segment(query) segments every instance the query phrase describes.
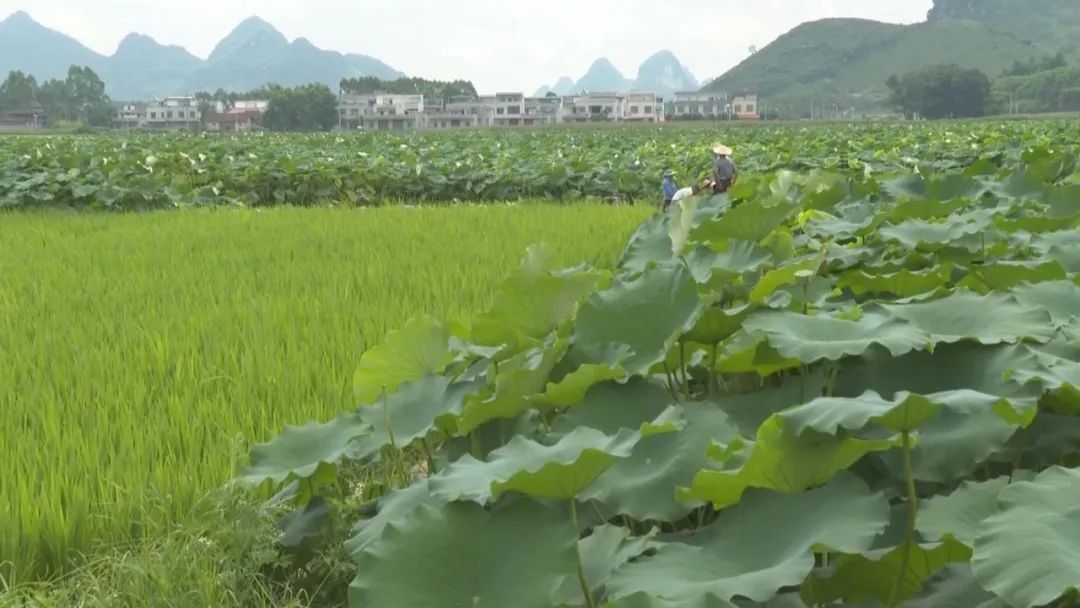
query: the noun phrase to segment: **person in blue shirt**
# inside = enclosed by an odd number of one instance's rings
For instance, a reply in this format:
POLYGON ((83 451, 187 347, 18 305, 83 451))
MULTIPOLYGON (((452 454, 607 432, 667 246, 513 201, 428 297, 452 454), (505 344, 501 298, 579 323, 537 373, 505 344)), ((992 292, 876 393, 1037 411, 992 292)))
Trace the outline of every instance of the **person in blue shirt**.
POLYGON ((675 173, 670 169, 666 169, 663 174, 663 201, 664 199, 663 210, 666 211, 670 206, 675 196, 678 191, 678 187, 675 181, 675 173))

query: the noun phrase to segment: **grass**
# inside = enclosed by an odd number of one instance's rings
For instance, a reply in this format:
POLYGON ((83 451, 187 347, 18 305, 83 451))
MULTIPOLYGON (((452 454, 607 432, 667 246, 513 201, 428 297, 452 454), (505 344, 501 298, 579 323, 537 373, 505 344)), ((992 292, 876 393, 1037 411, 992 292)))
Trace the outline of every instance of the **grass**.
POLYGON ((228 210, 129 215, 12 214, 0 221, 0 405, 0 424, 6 433, 0 452, 0 574, 10 586, 64 572, 75 555, 142 538, 166 538, 206 495, 234 475, 251 441, 273 437, 287 424, 328 417, 351 405, 351 375, 364 349, 421 312, 464 319, 484 307, 500 278, 517 265, 527 246, 540 241, 550 246, 558 263, 610 266, 647 209, 588 205, 565 206, 527 205, 491 207, 277 210, 262 212, 228 210))

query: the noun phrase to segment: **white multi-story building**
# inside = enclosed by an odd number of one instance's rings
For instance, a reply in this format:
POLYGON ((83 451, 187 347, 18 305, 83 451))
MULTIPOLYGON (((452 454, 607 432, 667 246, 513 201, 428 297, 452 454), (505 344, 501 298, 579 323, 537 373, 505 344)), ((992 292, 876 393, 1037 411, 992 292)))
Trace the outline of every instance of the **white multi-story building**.
POLYGON ((338 105, 339 115, 339 127, 347 129, 395 130, 410 130, 423 128, 424 96, 419 94, 400 95, 396 94, 381 94, 357 95, 345 94, 340 97, 338 105))
POLYGON ((653 92, 632 92, 625 95, 622 103, 621 120, 632 122, 663 122, 665 117, 664 99, 653 92))
POLYGON ((198 128, 200 124, 201 116, 199 108, 199 103, 194 97, 184 96, 168 97, 148 104, 145 109, 144 126, 151 129, 174 130, 186 130, 198 128))
POLYGON ((692 92, 678 92, 675 97, 674 104, 674 115, 678 118, 697 118, 720 119, 727 118, 730 113, 730 108, 727 95, 722 93, 692 92))

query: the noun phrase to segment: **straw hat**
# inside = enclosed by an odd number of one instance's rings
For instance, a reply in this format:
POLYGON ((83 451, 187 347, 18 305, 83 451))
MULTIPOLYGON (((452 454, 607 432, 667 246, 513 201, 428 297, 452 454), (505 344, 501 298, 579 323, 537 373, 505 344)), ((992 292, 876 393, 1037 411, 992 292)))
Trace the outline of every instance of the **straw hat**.
POLYGON ((720 143, 716 143, 713 147, 713 152, 716 154, 726 156, 730 156, 733 152, 731 148, 720 143))

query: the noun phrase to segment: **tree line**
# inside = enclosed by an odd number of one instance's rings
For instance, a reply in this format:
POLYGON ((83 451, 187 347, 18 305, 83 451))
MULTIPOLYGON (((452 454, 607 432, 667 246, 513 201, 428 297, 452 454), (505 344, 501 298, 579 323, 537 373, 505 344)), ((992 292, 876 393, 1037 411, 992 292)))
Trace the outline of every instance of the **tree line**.
POLYGON ((105 92, 105 84, 90 67, 71 66, 65 79, 51 79, 39 84, 34 76, 16 70, 11 72, 0 86, 0 113, 40 111, 52 121, 76 121, 89 126, 106 127, 112 124, 112 112, 111 101, 105 92))
POLYGON ((932 66, 900 75, 892 75, 886 82, 889 92, 889 104, 909 118, 919 117, 931 119, 976 117, 996 113, 1031 113, 1080 111, 1080 66, 1070 66, 1064 54, 1058 53, 1015 62, 994 79, 978 69, 964 68, 954 64, 932 66))

